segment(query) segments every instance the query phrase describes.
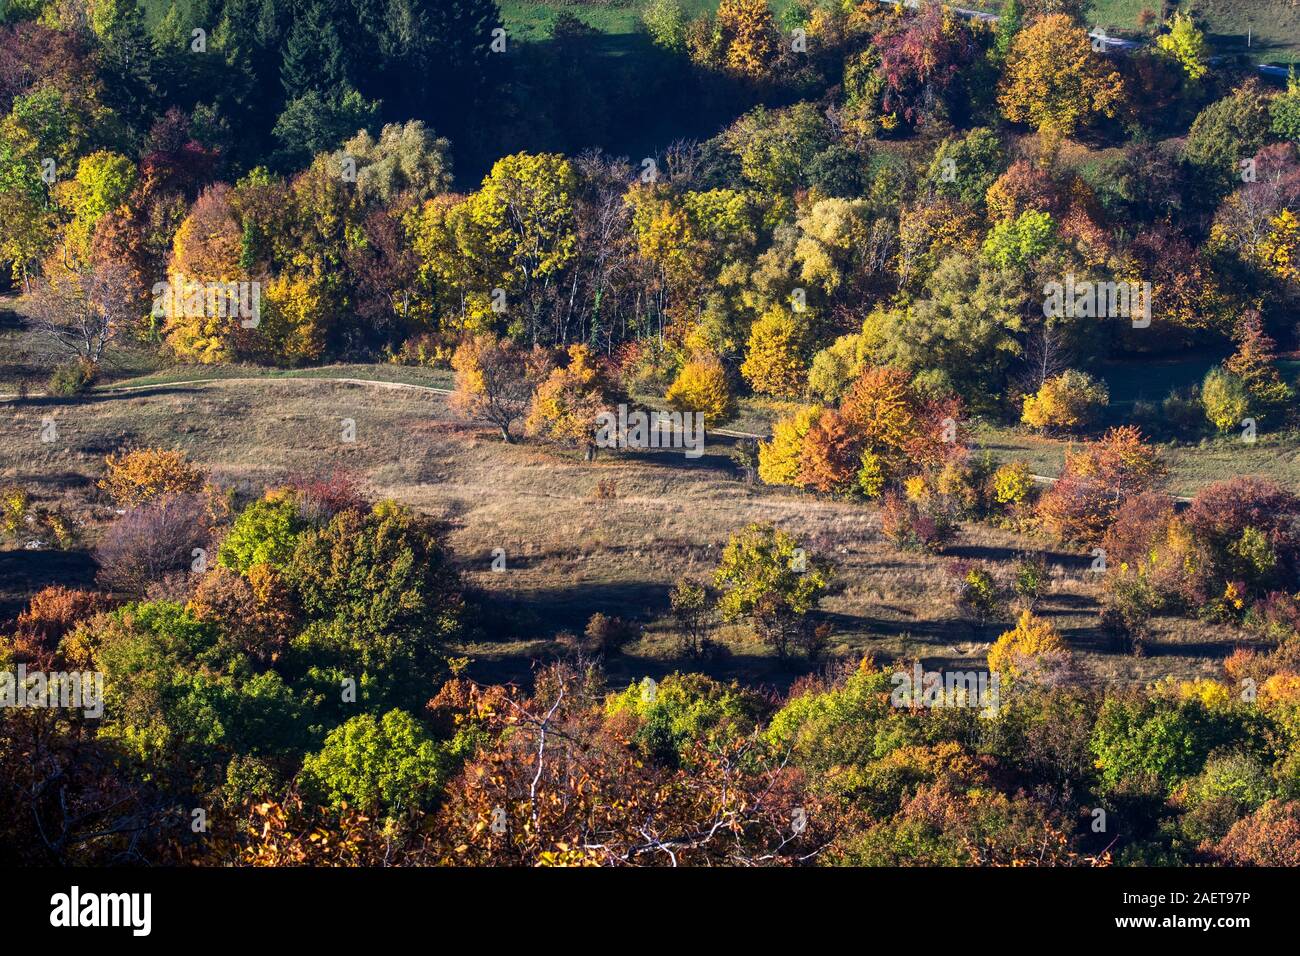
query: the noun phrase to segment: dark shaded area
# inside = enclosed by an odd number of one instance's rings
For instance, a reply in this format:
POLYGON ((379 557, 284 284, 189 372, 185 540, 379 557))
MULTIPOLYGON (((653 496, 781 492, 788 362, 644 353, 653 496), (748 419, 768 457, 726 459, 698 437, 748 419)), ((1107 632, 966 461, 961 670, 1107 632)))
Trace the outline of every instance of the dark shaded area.
POLYGON ((75 588, 85 588, 93 586, 97 565, 87 550, 7 550, 0 552, 0 622, 6 623, 14 619, 26 606, 31 596, 48 586, 59 585, 75 588))

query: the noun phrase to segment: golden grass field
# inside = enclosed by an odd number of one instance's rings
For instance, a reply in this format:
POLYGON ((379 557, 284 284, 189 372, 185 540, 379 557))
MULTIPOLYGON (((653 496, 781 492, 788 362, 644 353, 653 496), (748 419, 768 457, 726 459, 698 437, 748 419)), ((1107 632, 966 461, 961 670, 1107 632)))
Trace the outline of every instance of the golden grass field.
POLYGON ((448 522, 452 547, 482 610, 459 652, 474 659, 471 673, 483 679, 527 679, 531 663, 558 651, 557 631, 579 632, 596 610, 632 620, 642 635, 607 663, 614 683, 681 669, 701 669, 756 685, 785 686, 808 664, 785 666, 738 626, 720 632, 731 654, 702 664, 677 657, 668 604, 668 592, 682 576, 707 577, 730 533, 753 521, 772 521, 836 565, 834 588, 822 606, 833 626, 831 656, 920 656, 929 664, 975 663, 1008 622, 977 624, 958 611, 946 563, 977 558, 1007 568, 1020 551, 1044 549, 1054 572, 1051 591, 1036 611, 1054 619, 1095 681, 1132 681, 1212 673, 1232 646, 1233 632, 1200 622, 1172 619, 1158 622, 1156 641, 1143 659, 1115 653, 1100 628, 1090 556, 1057 551, 1045 542, 980 525, 969 525, 942 557, 902 553, 881 537, 874 506, 744 484, 729 459, 730 440, 711 436, 704 457, 690 461, 678 452, 604 452, 591 464, 574 453, 533 445, 504 445, 490 430, 454 418, 440 394, 370 385, 345 385, 306 377, 177 385, 124 394, 98 393, 82 399, 37 398, 0 405, 0 484, 22 483, 42 502, 58 504, 84 524, 80 551, 0 551, 6 617, 17 610, 26 594, 50 581, 89 582, 95 527, 113 516, 94 484, 105 454, 125 445, 177 447, 207 468, 218 485, 256 489, 297 473, 319 474, 341 467, 362 478, 372 496, 394 498, 448 522), (601 479, 614 481, 616 498, 598 501, 595 488, 601 479), (490 570, 494 548, 505 549, 507 570, 490 570), (356 442, 342 442, 343 419, 356 421, 356 442), (39 441, 44 420, 54 421, 57 441, 39 441))

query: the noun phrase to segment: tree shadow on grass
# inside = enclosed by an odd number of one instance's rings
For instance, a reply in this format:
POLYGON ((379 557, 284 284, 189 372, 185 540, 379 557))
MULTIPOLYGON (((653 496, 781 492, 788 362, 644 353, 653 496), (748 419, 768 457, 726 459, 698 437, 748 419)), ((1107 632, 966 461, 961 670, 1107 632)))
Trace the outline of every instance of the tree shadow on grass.
POLYGON ((74 588, 93 587, 97 565, 87 550, 21 550, 0 551, 0 607, 0 622, 8 622, 17 616, 26 606, 31 596, 47 586, 58 585, 74 588))

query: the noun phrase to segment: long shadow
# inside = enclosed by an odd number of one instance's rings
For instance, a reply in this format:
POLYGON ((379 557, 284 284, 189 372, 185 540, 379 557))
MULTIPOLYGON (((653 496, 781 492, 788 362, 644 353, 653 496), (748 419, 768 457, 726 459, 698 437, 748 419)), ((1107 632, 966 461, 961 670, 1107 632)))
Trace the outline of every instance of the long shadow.
POLYGON ((49 550, 0 550, 0 580, 3 584, 0 590, 0 623, 12 620, 24 609, 31 595, 48 586, 55 585, 78 588, 92 586, 97 566, 88 551, 72 550, 67 551, 49 550))
MULTIPOLYGON (((1027 549, 998 546, 964 545, 958 544, 945 547, 942 556, 987 561, 1013 561, 1027 549)), ((1046 563, 1068 569, 1082 569, 1090 567, 1093 560, 1091 556, 1083 556, 1066 552, 1040 551, 1046 563)))

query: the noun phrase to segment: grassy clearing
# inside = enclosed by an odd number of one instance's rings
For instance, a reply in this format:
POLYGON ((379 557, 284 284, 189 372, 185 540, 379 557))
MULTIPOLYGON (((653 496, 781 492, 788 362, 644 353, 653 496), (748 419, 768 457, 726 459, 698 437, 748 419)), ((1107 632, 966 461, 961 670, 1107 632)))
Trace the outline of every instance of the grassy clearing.
POLYGON ((526 680, 533 662, 556 651, 557 631, 579 631, 597 610, 637 622, 642 637, 609 663, 614 682, 701 666, 719 677, 781 687, 797 676, 738 627, 722 631, 731 655, 701 665, 678 656, 667 611, 669 590, 684 577, 709 575, 729 535, 751 521, 773 520, 837 566, 836 586, 824 606, 833 627, 832 655, 920 656, 933 665, 977 664, 1008 621, 976 624, 956 608, 949 567, 955 559, 985 560, 1005 574, 1018 552, 1046 548, 1053 570, 1053 589, 1039 610, 1056 621, 1098 680, 1138 680, 1209 673, 1232 647, 1229 632, 1193 622, 1165 620, 1153 655, 1140 659, 1114 655, 1098 624, 1095 588, 1087 556, 1062 552, 1021 535, 973 525, 940 557, 899 552, 881 537, 874 507, 745 485, 729 462, 730 441, 714 437, 703 457, 693 461, 668 452, 620 453, 586 464, 572 454, 531 446, 506 446, 483 429, 453 419, 440 395, 292 378, 271 383, 219 382, 129 394, 99 393, 77 401, 39 399, 7 407, 0 421, 0 483, 18 482, 30 488, 41 503, 57 503, 82 523, 83 551, 0 551, 1 611, 14 614, 28 593, 48 581, 88 582, 96 528, 113 516, 94 487, 104 454, 126 444, 180 447, 223 484, 276 482, 291 474, 345 468, 363 477, 374 496, 390 496, 446 520, 459 562, 484 611, 460 651, 475 659, 474 673, 482 678, 526 680), (59 441, 49 446, 38 441, 41 420, 50 417, 57 423, 59 441), (597 501, 595 484, 603 478, 615 482, 616 499, 597 501), (340 421, 355 419, 357 443, 340 442, 340 421), (508 555, 505 573, 489 570, 494 547, 508 555))

